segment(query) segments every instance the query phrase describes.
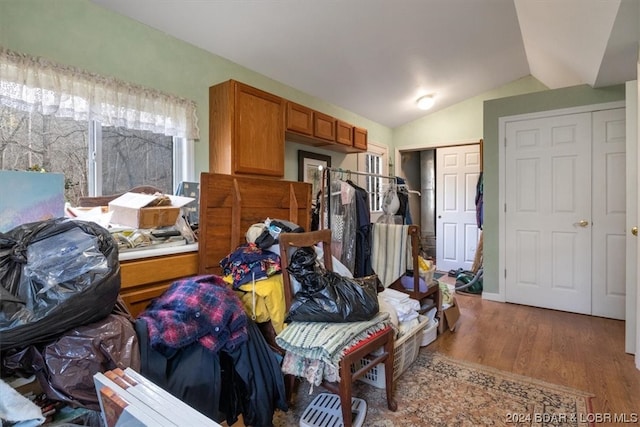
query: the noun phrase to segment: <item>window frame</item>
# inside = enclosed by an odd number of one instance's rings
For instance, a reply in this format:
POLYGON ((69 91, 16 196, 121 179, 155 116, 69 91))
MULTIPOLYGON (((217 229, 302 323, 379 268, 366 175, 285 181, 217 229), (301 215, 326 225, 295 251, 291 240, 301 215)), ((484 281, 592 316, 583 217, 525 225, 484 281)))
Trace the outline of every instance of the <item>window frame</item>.
MULTIPOLYGON (((387 176, 389 173, 388 155, 389 151, 388 147, 381 145, 369 142, 366 153, 358 153, 358 171, 368 172, 368 160, 369 156, 375 156, 380 158, 380 170, 379 175, 387 176)), ((369 192, 368 187, 368 179, 365 179, 364 187, 366 188, 369 193, 369 204, 371 219, 374 223, 382 213, 383 214, 381 201, 383 188, 383 182, 384 178, 379 178, 380 181, 378 190, 379 210, 372 210, 372 198, 375 192, 369 192)), ((365 178, 374 178, 372 177, 366 176, 365 178)))

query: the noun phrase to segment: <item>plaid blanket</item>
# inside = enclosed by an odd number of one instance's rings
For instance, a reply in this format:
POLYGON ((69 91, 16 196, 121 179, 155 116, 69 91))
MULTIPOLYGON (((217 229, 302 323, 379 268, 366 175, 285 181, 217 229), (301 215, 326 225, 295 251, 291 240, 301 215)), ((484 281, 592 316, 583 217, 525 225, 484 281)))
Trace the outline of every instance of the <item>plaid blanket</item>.
POLYGON ((389 314, 385 312, 379 312, 372 320, 360 322, 338 323, 312 322, 292 322, 281 333, 276 336, 276 343, 288 353, 290 363, 283 367, 283 372, 304 377, 312 384, 319 385, 323 378, 332 381, 337 381, 338 364, 347 349, 376 332, 390 325, 389 314), (313 368, 309 369, 311 364, 313 368))

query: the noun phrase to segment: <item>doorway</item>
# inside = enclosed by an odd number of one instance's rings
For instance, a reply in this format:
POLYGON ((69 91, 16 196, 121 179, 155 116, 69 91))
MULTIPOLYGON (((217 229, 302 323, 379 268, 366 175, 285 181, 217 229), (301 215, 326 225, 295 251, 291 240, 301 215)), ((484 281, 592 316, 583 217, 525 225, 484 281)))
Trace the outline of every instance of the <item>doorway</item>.
POLYGON ((410 188, 419 189, 420 196, 410 196, 411 215, 415 223, 420 224, 422 253, 425 258, 433 259, 438 269, 446 271, 460 269, 471 271, 479 238, 479 232, 475 206, 476 188, 481 167, 480 142, 455 145, 446 145, 425 149, 399 152, 400 175, 405 178, 410 188))

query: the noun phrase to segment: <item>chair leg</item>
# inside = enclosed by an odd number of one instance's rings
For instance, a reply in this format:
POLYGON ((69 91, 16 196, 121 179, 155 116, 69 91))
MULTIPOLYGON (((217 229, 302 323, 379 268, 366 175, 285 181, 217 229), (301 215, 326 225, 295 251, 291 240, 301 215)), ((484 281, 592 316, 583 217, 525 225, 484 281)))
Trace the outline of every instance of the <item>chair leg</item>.
POLYGON ((393 378, 394 368, 394 345, 393 334, 389 332, 388 336, 389 338, 386 342, 384 346, 385 351, 388 355, 384 362, 385 370, 385 382, 386 394, 388 409, 394 412, 397 410, 397 403, 393 397, 393 386, 394 382, 393 378))
POLYGON ((352 405, 352 384, 353 380, 350 368, 351 365, 350 358, 346 357, 340 361, 340 372, 339 393, 343 418, 343 423, 344 427, 352 427, 352 413, 351 409, 352 405))
POLYGON ((285 393, 286 401, 289 406, 293 406, 293 396, 296 390, 296 382, 297 378, 293 375, 289 374, 284 374, 285 389, 285 393))

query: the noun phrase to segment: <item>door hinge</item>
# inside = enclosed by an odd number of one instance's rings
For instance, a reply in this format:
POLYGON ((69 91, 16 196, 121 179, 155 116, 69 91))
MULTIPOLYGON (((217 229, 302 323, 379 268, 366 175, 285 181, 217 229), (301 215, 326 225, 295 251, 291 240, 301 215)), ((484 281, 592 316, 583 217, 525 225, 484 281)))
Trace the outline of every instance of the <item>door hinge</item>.
POLYGON ((505 202, 504 207, 504 213, 508 212, 507 211, 507 205, 505 202))
POLYGON ((506 280, 507 276, 507 271, 505 268, 504 273, 504 277, 506 280))

